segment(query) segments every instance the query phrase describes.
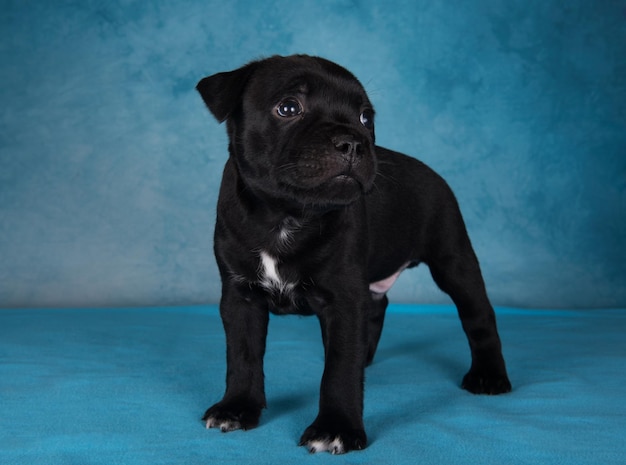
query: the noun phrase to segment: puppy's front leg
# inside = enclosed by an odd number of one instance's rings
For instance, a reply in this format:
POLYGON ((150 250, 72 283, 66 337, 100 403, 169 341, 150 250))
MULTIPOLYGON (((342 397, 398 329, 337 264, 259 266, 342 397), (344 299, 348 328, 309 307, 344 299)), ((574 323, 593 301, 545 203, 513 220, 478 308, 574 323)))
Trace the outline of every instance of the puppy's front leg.
POLYGON ((320 314, 325 350, 325 367, 321 385, 319 408, 319 413, 316 419, 305 431, 300 440, 300 445, 306 446, 312 453, 326 451, 336 454, 366 448, 367 440, 363 424, 363 403, 364 373, 367 348, 366 323, 363 311, 353 303, 347 310, 333 309, 320 314))
POLYGON ((264 389, 263 359, 265 351, 269 313, 262 300, 246 299, 239 293, 236 287, 224 284, 220 307, 220 311, 226 335, 227 349, 227 368, 226 391, 222 400, 208 409, 203 418, 207 428, 219 428, 224 432, 240 429, 246 430, 256 427, 259 422, 261 411, 266 405, 264 389))

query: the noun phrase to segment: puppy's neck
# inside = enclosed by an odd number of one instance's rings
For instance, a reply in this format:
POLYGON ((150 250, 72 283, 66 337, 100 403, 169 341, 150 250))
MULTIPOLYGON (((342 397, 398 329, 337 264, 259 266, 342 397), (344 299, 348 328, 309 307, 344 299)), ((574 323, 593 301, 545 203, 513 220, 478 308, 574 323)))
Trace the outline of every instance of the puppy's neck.
POLYGON ((286 216, 283 220, 278 223, 274 229, 270 233, 274 247, 279 252, 286 252, 293 244, 297 234, 303 224, 300 220, 290 216, 286 216))
POLYGON ((310 204, 304 204, 298 201, 273 195, 272 193, 256 191, 247 187, 239 192, 240 199, 244 201, 249 211, 262 214, 266 218, 272 218, 273 223, 279 223, 287 218, 300 223, 304 223, 317 220, 335 212, 346 209, 350 205, 310 204))

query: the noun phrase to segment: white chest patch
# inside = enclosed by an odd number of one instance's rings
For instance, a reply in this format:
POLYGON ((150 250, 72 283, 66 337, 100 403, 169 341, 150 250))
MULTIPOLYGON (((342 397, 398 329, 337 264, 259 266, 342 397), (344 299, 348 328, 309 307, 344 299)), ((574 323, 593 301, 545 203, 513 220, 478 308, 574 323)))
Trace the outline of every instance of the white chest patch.
POLYGON ((281 277, 278 270, 278 263, 277 259, 273 257, 265 251, 260 251, 260 267, 259 271, 260 285, 270 291, 276 291, 280 293, 287 293, 292 291, 296 284, 285 282, 281 277))

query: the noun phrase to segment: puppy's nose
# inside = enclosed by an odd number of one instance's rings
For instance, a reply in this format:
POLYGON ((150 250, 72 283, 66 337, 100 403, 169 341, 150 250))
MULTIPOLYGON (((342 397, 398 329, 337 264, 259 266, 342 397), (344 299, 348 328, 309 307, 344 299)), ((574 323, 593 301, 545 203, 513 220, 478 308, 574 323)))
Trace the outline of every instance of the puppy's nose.
POLYGON ((358 156, 360 157, 362 154, 362 147, 360 142, 356 140, 351 136, 338 136, 333 138, 333 142, 339 154, 349 159, 353 159, 358 156))

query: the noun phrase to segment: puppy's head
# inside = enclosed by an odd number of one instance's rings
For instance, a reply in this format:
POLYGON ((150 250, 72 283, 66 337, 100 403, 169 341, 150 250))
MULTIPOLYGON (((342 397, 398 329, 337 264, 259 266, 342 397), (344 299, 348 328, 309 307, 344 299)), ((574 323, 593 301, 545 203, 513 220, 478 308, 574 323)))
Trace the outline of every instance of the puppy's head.
POLYGON ((211 112, 219 122, 226 121, 229 135, 229 151, 246 186, 257 194, 306 206, 332 207, 350 204, 371 189, 373 184, 377 165, 374 146, 374 110, 362 86, 354 76, 345 69, 322 58, 299 55, 286 57, 275 57, 253 62, 236 70, 217 74, 202 79, 197 85, 197 89, 211 112))

